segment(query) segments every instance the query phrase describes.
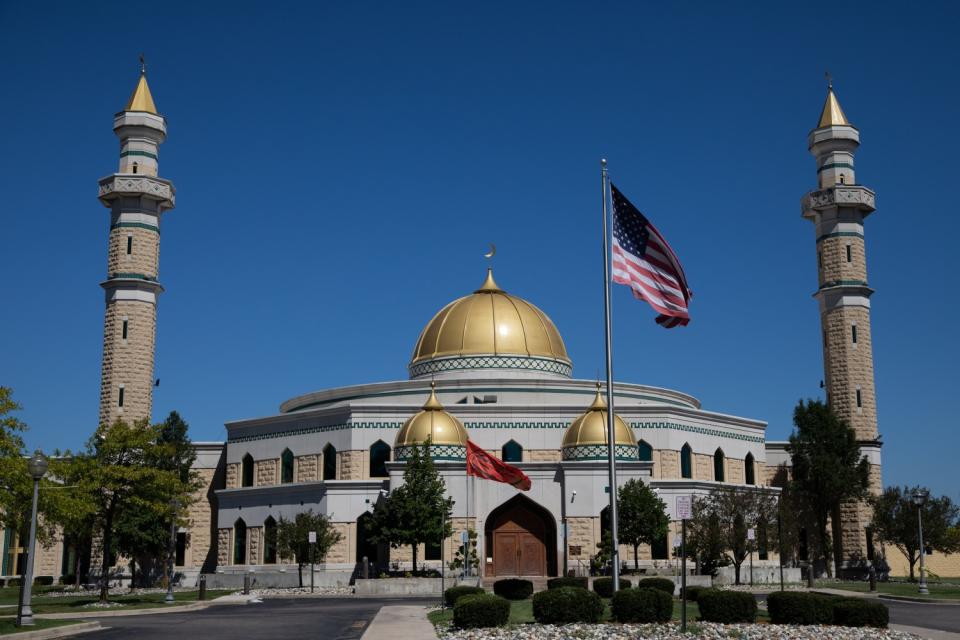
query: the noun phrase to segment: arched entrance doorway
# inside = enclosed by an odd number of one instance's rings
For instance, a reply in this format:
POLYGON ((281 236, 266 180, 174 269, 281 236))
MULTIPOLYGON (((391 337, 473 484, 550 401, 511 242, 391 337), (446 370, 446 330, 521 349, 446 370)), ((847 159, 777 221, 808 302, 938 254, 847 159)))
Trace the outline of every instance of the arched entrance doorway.
POLYGON ((492 567, 489 563, 486 568, 487 575, 500 576, 539 576, 556 575, 556 532, 553 518, 548 511, 524 496, 517 495, 496 509, 487 517, 485 525, 486 556, 492 559, 492 567))

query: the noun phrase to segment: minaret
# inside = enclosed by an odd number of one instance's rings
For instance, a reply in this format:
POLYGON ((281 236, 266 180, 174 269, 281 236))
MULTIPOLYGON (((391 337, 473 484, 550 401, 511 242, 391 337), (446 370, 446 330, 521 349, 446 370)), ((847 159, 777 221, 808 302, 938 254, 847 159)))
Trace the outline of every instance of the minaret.
POLYGON ((142 64, 139 81, 125 109, 115 115, 113 130, 120 140, 119 172, 99 180, 99 199, 110 211, 107 278, 101 285, 105 291, 104 339, 99 419, 101 424, 111 424, 120 418, 130 423, 151 417, 155 342, 157 297, 164 290, 158 281, 160 223, 163 212, 174 207, 175 190, 171 182, 158 177, 158 150, 166 135, 166 120, 158 114, 147 82, 145 68, 142 64))
MULTIPOLYGON (((827 400, 834 413, 854 428, 863 453, 871 463, 871 492, 880 493, 880 447, 877 420, 870 315, 870 300, 873 290, 868 286, 864 234, 864 219, 875 210, 875 193, 857 182, 854 167, 854 153, 859 145, 859 131, 849 123, 840 106, 831 83, 817 127, 808 136, 809 150, 816 159, 819 189, 804 195, 801 214, 815 224, 819 286, 814 296, 819 301, 827 400)), ((851 504, 844 507, 842 517, 844 559, 872 555, 872 544, 866 531, 870 514, 864 504, 851 504)))

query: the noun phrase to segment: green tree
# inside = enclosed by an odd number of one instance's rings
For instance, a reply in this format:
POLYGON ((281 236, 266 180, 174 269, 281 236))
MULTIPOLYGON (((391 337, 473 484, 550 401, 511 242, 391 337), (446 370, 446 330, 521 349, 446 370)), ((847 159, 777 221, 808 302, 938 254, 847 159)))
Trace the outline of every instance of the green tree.
POLYGON ((719 517, 710 509, 710 502, 708 498, 696 496, 692 504, 692 518, 687 523, 686 555, 696 562, 698 574, 715 576, 717 568, 730 565, 730 559, 726 554, 719 517))
POLYGON ((638 548, 640 544, 652 544, 658 539, 668 534, 669 518, 666 512, 666 505, 647 485, 636 479, 630 479, 618 489, 618 535, 620 542, 633 546, 635 570, 638 568, 638 548))
POLYGON ((826 404, 818 400, 800 401, 794 411, 794 429, 786 449, 791 456, 793 490, 806 502, 811 528, 816 531, 819 558, 828 568, 832 542, 834 563, 839 567, 843 559, 840 509, 844 502, 861 499, 867 495, 869 463, 861 453, 854 430, 844 421, 837 417, 826 404), (828 521, 832 524, 832 537, 827 534, 828 521))
POLYGON ((428 438, 422 445, 410 447, 410 455, 405 465, 402 485, 392 490, 389 495, 375 505, 371 522, 371 537, 373 541, 388 544, 393 548, 408 545, 412 546, 413 572, 417 571, 417 546, 422 543, 441 543, 453 533, 450 518, 454 502, 452 498, 446 496, 446 487, 430 455, 430 441, 428 438))
POLYGON ((469 567, 471 574, 475 576, 479 566, 479 556, 477 551, 478 541, 478 533, 473 529, 467 529, 468 540, 465 545, 462 541, 455 552, 454 557, 448 564, 449 569, 455 571, 460 571, 469 567))
MULTIPOLYGON (((888 487, 882 494, 873 498, 872 503, 873 508, 872 529, 877 538, 896 547, 909 561, 910 581, 915 579, 914 567, 919 558, 919 537, 918 508, 912 501, 912 496, 921 487, 888 487)), ((957 534, 957 520, 960 515, 960 510, 947 495, 938 498, 929 497, 920 509, 922 516, 924 545, 939 552, 950 553, 960 550, 960 538, 957 534)))
POLYGON ((121 420, 111 425, 102 425, 88 442, 84 454, 73 458, 73 476, 77 478, 77 490, 89 499, 93 506, 93 512, 101 548, 101 578, 100 601, 106 603, 109 593, 109 573, 114 553, 119 524, 129 521, 129 513, 138 511, 149 515, 157 520, 169 522, 171 500, 176 497, 186 499, 187 491, 176 472, 152 466, 164 447, 158 443, 158 429, 150 426, 145 419, 131 426, 121 420))
POLYGON ((343 537, 333 527, 328 516, 324 514, 316 514, 311 510, 297 514, 292 521, 281 517, 277 525, 277 550, 281 557, 288 558, 294 558, 298 565, 299 586, 303 586, 302 568, 305 564, 322 562, 330 550, 343 537), (309 544, 309 532, 316 532, 316 543, 309 544))

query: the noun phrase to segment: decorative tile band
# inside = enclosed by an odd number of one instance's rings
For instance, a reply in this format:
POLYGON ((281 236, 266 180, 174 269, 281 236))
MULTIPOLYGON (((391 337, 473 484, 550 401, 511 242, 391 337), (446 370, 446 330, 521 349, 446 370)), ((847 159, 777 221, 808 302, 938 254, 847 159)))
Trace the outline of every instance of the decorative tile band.
MULTIPOLYGON (((466 447, 459 445, 432 445, 430 447, 430 454, 432 459, 437 460, 448 460, 461 461, 466 459, 466 447)), ((404 461, 411 457, 413 446, 401 446, 394 449, 394 461, 404 461)))
POLYGON ((146 223, 136 222, 117 222, 119 223, 112 224, 110 228, 112 229, 117 228, 141 228, 153 231, 159 234, 160 230, 158 226, 152 225, 146 223))
MULTIPOLYGON (((562 458, 566 461, 580 461, 607 460, 608 456, 607 445, 594 444, 592 445, 581 445, 569 447, 565 447, 562 452, 562 458)), ((637 445, 629 445, 617 444, 615 447, 615 459, 623 461, 637 461, 639 458, 637 445)))
POLYGON ((489 355, 485 356, 456 357, 430 360, 410 365, 408 368, 411 378, 448 371, 489 368, 502 369, 519 369, 540 371, 558 374, 568 378, 572 376, 572 365, 560 361, 534 357, 489 355))
POLYGON ((148 157, 157 160, 158 156, 155 154, 150 152, 138 150, 128 150, 121 152, 120 157, 131 156, 139 156, 148 157))
POLYGON ((725 432, 715 429, 669 422, 631 422, 630 427, 636 429, 667 429, 713 436, 763 444, 766 440, 762 437, 733 433, 725 432))
POLYGON ((827 163, 823 165, 818 169, 818 173, 829 169, 836 168, 843 168, 854 169, 854 166, 852 164, 843 162, 839 162, 835 163, 827 163))

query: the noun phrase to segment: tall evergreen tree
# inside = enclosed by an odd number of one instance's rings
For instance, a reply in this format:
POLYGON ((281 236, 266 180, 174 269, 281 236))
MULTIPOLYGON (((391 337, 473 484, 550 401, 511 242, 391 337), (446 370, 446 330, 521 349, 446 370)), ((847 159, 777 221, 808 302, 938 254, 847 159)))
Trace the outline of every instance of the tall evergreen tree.
POLYGON ((827 530, 828 522, 832 523, 832 545, 834 562, 838 568, 843 559, 840 509, 843 502, 865 498, 869 483, 869 463, 861 453, 854 430, 844 421, 836 416, 825 403, 818 400, 800 401, 794 411, 795 430, 790 436, 787 451, 791 456, 793 489, 809 507, 811 529, 815 530, 819 559, 829 568, 831 540, 827 530))
POLYGON ((454 502, 451 497, 446 497, 446 487, 430 455, 430 441, 428 438, 422 445, 412 446, 410 456, 406 462, 402 485, 392 490, 386 498, 380 500, 375 506, 371 523, 371 537, 373 541, 388 544, 393 548, 408 545, 412 547, 413 570, 417 571, 418 556, 417 547, 421 543, 440 544, 453 533, 450 518, 454 502))

